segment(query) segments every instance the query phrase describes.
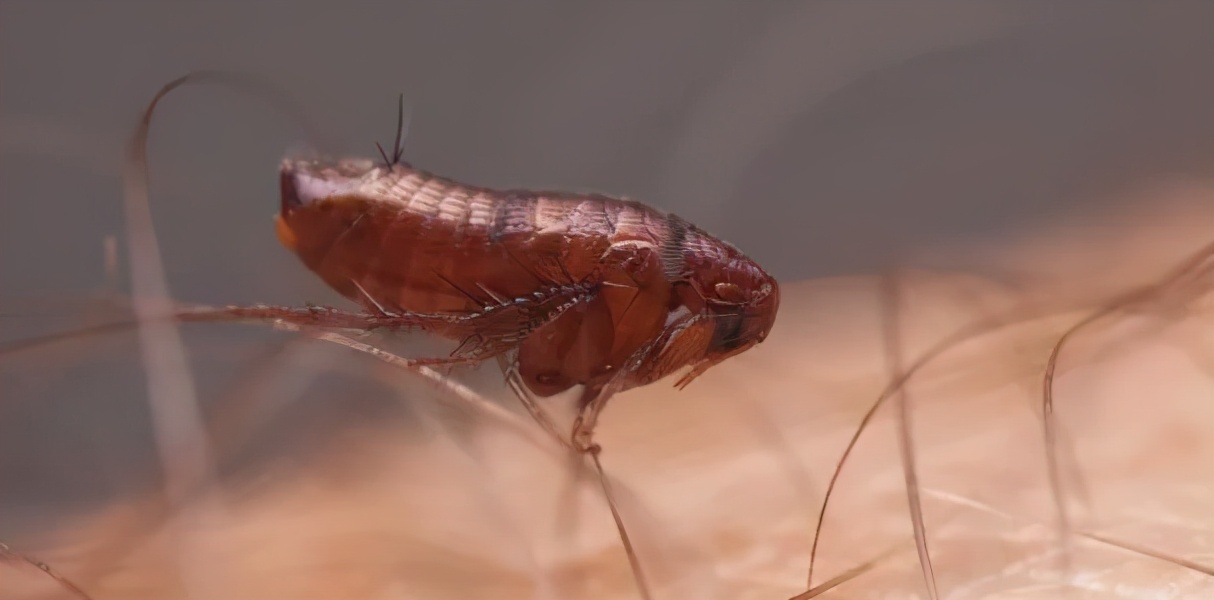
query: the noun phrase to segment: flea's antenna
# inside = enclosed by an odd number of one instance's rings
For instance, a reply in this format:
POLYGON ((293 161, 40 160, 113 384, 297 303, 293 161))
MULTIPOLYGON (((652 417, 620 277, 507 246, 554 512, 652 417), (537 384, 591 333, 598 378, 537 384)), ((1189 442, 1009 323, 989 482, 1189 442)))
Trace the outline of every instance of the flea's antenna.
POLYGON ((395 165, 400 163, 403 156, 403 142, 405 126, 404 111, 403 93, 398 96, 398 119, 393 147, 393 152, 390 160, 382 145, 376 142, 376 146, 387 167, 390 168, 395 165))

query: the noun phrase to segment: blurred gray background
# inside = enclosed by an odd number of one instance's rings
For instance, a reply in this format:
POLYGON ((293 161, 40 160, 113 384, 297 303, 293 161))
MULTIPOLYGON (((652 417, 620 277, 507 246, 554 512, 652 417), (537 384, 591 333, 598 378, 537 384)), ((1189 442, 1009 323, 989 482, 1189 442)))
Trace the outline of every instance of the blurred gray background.
MULTIPOLYGON (((122 232, 120 154, 141 110, 160 85, 195 68, 231 68, 266 76, 287 88, 348 153, 372 155, 375 141, 392 142, 397 94, 404 93, 411 115, 405 157, 418 166, 475 184, 593 190, 629 196, 678 213, 738 245, 785 280, 875 270, 929 245, 1004 235, 1080 205, 1099 210, 1111 193, 1145 182, 1214 175, 1214 2, 1191 2, 763 1, 541 2, 537 1, 323 2, 310 1, 140 2, 55 0, 0 3, 0 283, 6 340, 29 332, 103 282, 102 239, 122 232)), ((276 165, 286 151, 304 142, 303 135, 262 103, 223 89, 194 87, 163 102, 152 136, 152 202, 172 291, 181 300, 214 303, 332 301, 332 297, 277 243, 270 220, 277 203, 276 165)), ((137 363, 119 367, 104 360, 115 347, 96 341, 73 355, 0 357, 0 538, 29 526, 26 508, 104 499, 152 468, 137 363)))

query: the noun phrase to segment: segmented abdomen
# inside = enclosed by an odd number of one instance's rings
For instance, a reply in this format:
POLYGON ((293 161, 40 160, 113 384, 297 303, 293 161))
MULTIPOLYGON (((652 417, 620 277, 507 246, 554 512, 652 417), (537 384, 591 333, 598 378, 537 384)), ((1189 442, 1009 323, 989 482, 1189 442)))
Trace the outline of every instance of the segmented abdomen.
POLYGON ((639 203, 595 194, 573 194, 565 192, 501 191, 465 185, 399 164, 389 171, 381 165, 352 178, 337 168, 314 172, 294 171, 295 185, 305 196, 310 189, 326 197, 312 206, 304 202, 286 218, 296 220, 308 218, 303 213, 317 211, 325 213, 312 218, 335 220, 346 225, 328 236, 332 240, 308 265, 348 297, 370 299, 385 310, 424 312, 476 310, 493 302, 528 296, 594 278, 603 267, 600 260, 613 244, 631 242, 640 247, 660 248, 669 235, 668 216, 639 203))

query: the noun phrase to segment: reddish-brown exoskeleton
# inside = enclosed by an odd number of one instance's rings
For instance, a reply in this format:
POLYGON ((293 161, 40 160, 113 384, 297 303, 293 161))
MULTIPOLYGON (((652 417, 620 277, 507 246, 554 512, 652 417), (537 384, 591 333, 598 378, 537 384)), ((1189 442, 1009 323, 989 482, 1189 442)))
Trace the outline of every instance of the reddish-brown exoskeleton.
POLYGON ((611 394, 656 381, 687 366, 691 370, 675 384, 682 387, 714 365, 763 341, 773 326, 780 301, 776 280, 740 251, 678 217, 633 201, 592 194, 533 191, 500 191, 460 184, 395 161, 345 159, 333 161, 285 160, 280 168, 281 206, 276 225, 280 240, 330 286, 368 311, 376 327, 416 327, 462 342, 451 358, 433 362, 474 362, 498 357, 513 388, 535 412, 529 396, 549 397, 578 385, 584 386, 572 443, 581 450, 589 449, 596 416, 611 394))

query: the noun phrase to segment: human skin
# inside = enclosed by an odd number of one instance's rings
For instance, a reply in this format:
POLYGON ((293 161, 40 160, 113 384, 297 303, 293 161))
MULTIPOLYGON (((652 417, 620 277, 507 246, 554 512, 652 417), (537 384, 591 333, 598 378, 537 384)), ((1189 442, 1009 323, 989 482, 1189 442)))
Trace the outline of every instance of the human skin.
MULTIPOLYGON (((1203 243, 1211 191, 1196 185, 1141 191, 1099 222, 1083 214, 1033 235, 970 252, 990 264, 986 272, 898 270, 900 363, 911 366, 933 344, 979 321, 993 324, 917 372, 906 388, 923 517, 936 587, 947 598, 1057 598, 1069 580, 1073 598, 1199 598, 1214 593, 1210 562, 1214 407, 1209 406, 1211 349, 1202 295, 1174 288, 1160 300, 1091 325, 1061 351, 1054 390, 1062 495, 1073 535, 1061 539, 1059 504, 1049 485, 1041 412, 1042 372, 1061 333, 1123 290, 1154 279, 1203 243)), ((179 509, 168 518, 155 494, 133 493, 11 544, 35 553, 96 598, 266 598, 635 598, 635 583, 594 475, 577 481, 566 453, 529 428, 527 434, 454 399, 434 385, 340 348, 312 347, 295 370, 262 373, 272 380, 331 370, 348 382, 376 380, 379 402, 400 399, 406 416, 337 426, 322 419, 307 421, 290 438, 309 440, 302 452, 231 452, 240 468, 205 495, 206 510, 179 509)), ((862 414, 886 387, 891 373, 881 277, 856 276, 789 283, 778 324, 763 347, 725 363, 680 393, 662 382, 616 397, 604 413, 598 435, 619 506, 655 598, 788 598, 804 591, 812 533, 827 481, 862 414)), ((840 476, 823 528, 815 584, 870 562, 871 566, 824 596, 842 598, 928 597, 913 538, 898 432, 899 406, 893 402, 879 411, 840 476)), ((2 580, 8 598, 39 598, 54 582, 29 566, 8 564, 2 580)), ((490 395, 501 395, 487 369, 471 378, 490 395)), ((239 403, 266 401, 264 390, 235 394, 239 403)), ((216 433, 216 449, 239 445, 238 436, 216 433)), ((348 412, 354 393, 333 405, 348 412)))

